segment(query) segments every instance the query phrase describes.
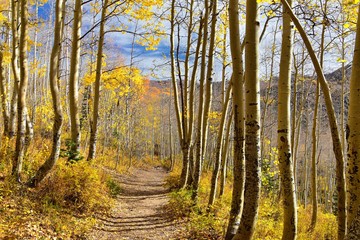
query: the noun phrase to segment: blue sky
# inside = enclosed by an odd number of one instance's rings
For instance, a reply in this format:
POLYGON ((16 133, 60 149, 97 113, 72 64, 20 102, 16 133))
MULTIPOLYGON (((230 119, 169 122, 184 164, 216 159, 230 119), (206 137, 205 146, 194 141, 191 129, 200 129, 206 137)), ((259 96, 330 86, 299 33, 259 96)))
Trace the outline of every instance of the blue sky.
MULTIPOLYGON (((150 75, 153 68, 157 65, 161 65, 169 61, 169 40, 167 36, 165 36, 160 43, 157 50, 153 51, 146 51, 145 47, 135 43, 134 48, 134 53, 137 57, 135 60, 137 66, 142 70, 145 75, 150 75)), ((119 56, 123 59, 125 64, 129 64, 132 45, 133 35, 129 34, 111 33, 106 35, 105 41, 106 49, 109 61, 112 61, 119 58, 119 56)), ((338 68, 341 65, 335 61, 339 58, 335 56, 329 52, 329 53, 325 55, 325 63, 324 67, 326 73, 338 68)), ((47 21, 49 20, 50 12, 54 0, 50 0, 39 8, 39 17, 47 21)), ((270 46, 272 39, 271 33, 269 34, 274 26, 273 22, 268 29, 268 33, 269 37, 265 37, 262 43, 262 49, 259 53, 263 56, 267 53, 266 46, 270 46)), ((156 68, 156 73, 160 79, 168 79, 170 75, 170 66, 166 66, 161 68, 156 68)), ((84 14, 83 25, 83 33, 92 26, 92 18, 89 14, 84 14)), ((215 79, 219 79, 221 72, 221 63, 217 59, 215 67, 215 79)), ((122 21, 127 24, 130 30, 134 30, 134 22, 122 21)), ((89 4, 85 4, 83 11, 86 13, 89 11, 89 4)), ((261 66, 260 71, 262 75, 266 74, 265 67, 261 66)), ((164 27, 168 28, 169 24, 168 22, 164 22, 164 27)), ((111 20, 110 24, 115 23, 115 20, 111 20)), ((312 68, 312 64, 309 64, 309 68, 312 68)), ((185 36, 186 32, 180 33, 185 36)), ((99 29, 95 29, 96 34, 99 29)), ((279 38, 281 33, 279 30, 279 38)), ((68 13, 72 15, 72 12, 68 13)), ((278 66, 278 63, 274 64, 278 66)))

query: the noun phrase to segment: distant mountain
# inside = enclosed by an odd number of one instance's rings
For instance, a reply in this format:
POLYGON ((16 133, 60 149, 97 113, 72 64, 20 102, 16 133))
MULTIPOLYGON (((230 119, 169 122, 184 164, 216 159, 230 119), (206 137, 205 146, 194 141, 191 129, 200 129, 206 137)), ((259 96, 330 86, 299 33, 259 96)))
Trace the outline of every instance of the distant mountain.
MULTIPOLYGON (((342 70, 343 69, 339 68, 334 71, 330 73, 325 74, 325 77, 328 82, 330 87, 335 110, 338 115, 341 111, 341 98, 342 70)), ((306 89, 310 88, 308 92, 308 96, 306 99, 305 107, 313 110, 315 95, 314 97, 315 86, 314 81, 309 81, 313 77, 307 76, 304 77, 309 80, 305 83, 304 88, 306 89)), ((213 109, 211 110, 220 111, 221 109, 221 90, 222 86, 221 82, 213 82, 213 109)), ((278 77, 274 77, 272 81, 271 87, 270 96, 274 100, 272 104, 272 108, 276 111, 277 105, 277 100, 278 88, 277 84, 278 80, 278 77)), ((151 87, 155 87, 161 90, 168 89, 171 87, 171 80, 157 81, 153 80, 149 82, 151 87)), ((347 81, 345 85, 345 92, 348 92, 349 88, 349 80, 351 72, 351 62, 345 66, 345 76, 347 77, 347 81)), ((262 97, 265 96, 268 86, 268 82, 262 80, 260 85, 261 89, 260 93, 262 97)), ((301 84, 298 84, 298 104, 300 101, 302 91, 301 84)), ((348 105, 348 94, 345 94, 345 110, 348 105)), ((323 116, 326 116, 326 109, 324 103, 322 108, 323 116)))

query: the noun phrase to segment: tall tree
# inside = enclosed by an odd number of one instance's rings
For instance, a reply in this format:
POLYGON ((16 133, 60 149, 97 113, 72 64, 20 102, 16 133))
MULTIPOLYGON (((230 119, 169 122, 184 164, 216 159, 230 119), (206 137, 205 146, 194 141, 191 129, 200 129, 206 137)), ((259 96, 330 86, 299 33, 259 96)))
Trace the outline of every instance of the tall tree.
MULTIPOLYGON (((287 13, 287 9, 283 7, 283 26, 282 41, 280 61, 280 70, 278 84, 278 131, 277 139, 278 147, 278 155, 280 174, 280 179, 283 197, 284 219, 283 234, 282 239, 285 240, 296 239, 297 231, 297 212, 296 201, 295 186, 293 168, 293 164, 291 148, 291 139, 290 135, 291 131, 290 116, 290 106, 291 84, 291 68, 293 33, 293 26, 290 17, 287 13)), ((288 0, 289 5, 292 6, 292 1, 288 0)))
MULTIPOLYGON (((178 84, 176 78, 176 68, 174 51, 175 45, 175 38, 174 40, 175 34, 175 0, 172 0, 171 6, 170 27, 171 25, 170 34, 170 47, 171 69, 171 76, 173 89, 175 109, 176 118, 177 122, 178 132, 181 146, 183 143, 183 136, 184 132, 182 120, 180 110, 178 95, 178 84)), ((183 165, 181 177, 181 184, 183 188, 186 185, 188 176, 188 172, 189 166, 187 160, 187 153, 183 151, 184 156, 183 157, 183 165)))
POLYGON ((257 218, 260 193, 260 108, 260 84, 258 75, 259 39, 258 33, 260 24, 258 20, 258 5, 257 1, 251 0, 246 0, 246 23, 245 46, 245 130, 245 148, 246 172, 244 196, 244 203, 240 225, 237 233, 233 239, 251 239, 254 233, 255 224, 257 218))
POLYGON ((18 108, 18 122, 16 144, 16 148, 14 158, 13 170, 12 172, 13 174, 19 182, 21 181, 20 176, 22 169, 23 159, 25 155, 26 149, 26 117, 27 113, 26 104, 26 97, 28 82, 28 63, 27 54, 28 20, 28 4, 27 0, 23 0, 20 4, 21 20, 19 46, 19 57, 20 73, 20 77, 17 108, 18 108))
POLYGON ((65 5, 66 0, 57 0, 55 8, 54 38, 54 42, 50 59, 49 78, 52 97, 52 101, 54 114, 53 131, 53 138, 52 149, 51 153, 49 157, 45 162, 38 170, 32 178, 28 181, 27 185, 31 187, 36 187, 38 183, 42 181, 50 171, 56 163, 59 157, 60 152, 61 138, 61 132, 63 120, 63 116, 62 111, 60 94, 58 82, 59 78, 60 53, 61 51, 61 43, 64 20, 65 16, 63 15, 64 11, 65 5))
POLYGON ((244 75, 243 66, 243 48, 240 41, 239 6, 239 0, 229 0, 229 21, 230 43, 233 73, 232 78, 233 90, 232 95, 233 99, 234 135, 234 157, 233 161, 234 163, 233 172, 234 180, 232 192, 232 199, 229 220, 225 239, 230 240, 235 236, 242 213, 244 192, 245 177, 244 146, 244 96, 243 79, 244 75))
POLYGON ((348 158, 347 175, 347 206, 348 210, 347 221, 347 225, 349 233, 348 239, 358 239, 350 237, 356 235, 355 233, 359 234, 359 228, 356 229, 356 226, 359 226, 360 212, 360 157, 359 153, 360 143, 360 110, 358 105, 360 101, 360 7, 359 5, 356 36, 353 60, 352 65, 352 70, 350 80, 350 90, 349 107, 347 129, 347 137, 348 147, 347 154, 348 158))
POLYGON ((11 137, 15 136, 16 129, 16 111, 17 97, 18 87, 20 79, 20 69, 18 64, 19 58, 19 34, 18 30, 19 22, 19 2, 15 0, 11 0, 11 17, 12 39, 12 52, 11 63, 14 81, 14 85, 11 102, 10 111, 9 135, 11 139, 11 137))
POLYGON ((230 141, 230 137, 232 137, 232 135, 230 131, 232 128, 233 118, 234 112, 235 111, 231 110, 229 115, 227 124, 226 129, 225 138, 223 146, 221 151, 222 151, 221 161, 222 165, 221 168, 220 179, 219 196, 221 197, 224 195, 226 180, 228 170, 227 169, 229 159, 228 156, 230 141))
POLYGON ((74 158, 78 158, 79 156, 81 135, 80 128, 79 110, 78 95, 79 75, 80 59, 80 47, 81 43, 80 39, 81 35, 82 15, 82 0, 75 0, 74 17, 73 21, 72 44, 71 61, 70 65, 69 88, 69 99, 70 109, 71 131, 71 150, 73 153, 74 158))
POLYGON ((5 136, 9 136, 9 121, 10 119, 8 107, 7 105, 8 101, 8 95, 6 87, 6 83, 4 61, 4 54, 3 54, 5 49, 3 45, 0 45, 0 90, 2 106, 2 112, 4 124, 4 134, 5 136))
POLYGON ((94 97, 93 116, 91 125, 90 142, 89 152, 88 156, 88 160, 91 160, 95 158, 96 150, 97 139, 98 125, 99 112, 100 90, 100 84, 102 72, 103 47, 104 43, 104 31, 106 19, 107 10, 108 6, 108 0, 104 0, 103 4, 102 9, 100 24, 98 47, 96 66, 95 86, 94 91, 94 97))
POLYGON ((221 117, 219 131, 216 142, 215 157, 215 162, 214 169, 212 174, 211 185, 209 201, 208 205, 210 206, 214 204, 217 192, 218 180, 220 170, 221 166, 222 156, 222 147, 223 139, 225 128, 226 123, 225 125, 226 120, 230 121, 227 116, 228 116, 228 111, 232 86, 230 83, 226 92, 225 102, 223 106, 223 109, 221 117))
POLYGON ((201 63, 199 85, 199 89, 198 112, 198 119, 195 144, 195 153, 196 151, 195 160, 194 175, 193 188, 194 190, 192 196, 193 200, 197 201, 196 200, 198 196, 198 190, 200 181, 200 177, 203 164, 202 157, 203 156, 202 151, 204 146, 202 146, 203 133, 204 133, 203 129, 204 103, 204 87, 206 75, 206 57, 208 37, 208 25, 210 12, 209 5, 209 0, 204 0, 204 12, 205 10, 203 21, 204 21, 203 32, 203 41, 201 53, 201 63))
POLYGON ((322 69, 319 61, 304 29, 296 16, 289 5, 286 0, 281 0, 284 7, 286 7, 287 11, 299 32, 300 35, 307 49, 314 66, 320 85, 322 91, 324 95, 325 104, 329 121, 331 133, 333 144, 333 149, 336 161, 336 179, 338 195, 338 217, 337 215, 338 223, 338 239, 344 239, 346 232, 346 196, 345 191, 346 187, 345 180, 345 168, 344 159, 340 136, 336 117, 331 95, 330 90, 322 69))
POLYGON ((180 181, 180 186, 183 187, 189 186, 192 182, 191 165, 190 161, 191 149, 193 145, 194 127, 195 96, 196 82, 200 50, 202 43, 203 25, 203 21, 201 17, 200 18, 197 36, 196 47, 195 53, 192 52, 193 44, 194 43, 193 38, 194 30, 197 25, 195 18, 194 10, 195 4, 194 0, 188 1, 186 4, 185 18, 186 16, 188 20, 187 27, 186 45, 184 67, 184 74, 182 74, 181 69, 180 50, 181 46, 180 25, 183 21, 183 19, 179 19, 184 9, 181 7, 178 14, 176 10, 176 1, 174 0, 171 5, 170 32, 170 46, 171 68, 171 76, 176 117, 178 128, 178 132, 183 158, 182 164, 183 163, 180 181), (194 58, 193 66, 191 69, 191 59, 194 58), (177 26, 177 40, 175 40, 176 34, 175 29, 177 26))
MULTIPOLYGON (((214 57, 215 43, 217 11, 217 0, 212 0, 210 7, 208 0, 205 0, 205 5, 206 11, 204 20, 209 22, 210 18, 209 16, 212 12, 211 20, 210 39, 208 53, 208 58, 206 72, 206 77, 205 75, 205 67, 206 63, 202 62, 202 71, 204 71, 202 77, 206 78, 206 82, 205 97, 203 104, 203 109, 199 110, 199 116, 202 115, 198 120, 203 122, 199 124, 199 129, 201 129, 200 135, 198 130, 199 135, 197 140, 202 142, 197 144, 197 148, 196 165, 194 177, 193 192, 193 198, 196 202, 202 170, 205 152, 206 152, 208 130, 208 126, 209 112, 211 107, 212 97, 213 68, 214 57)), ((202 56, 206 55, 206 49, 203 48, 202 56)), ((206 34, 204 34, 204 40, 202 41, 207 41, 206 34)), ((207 32, 207 26, 204 26, 204 31, 207 32)), ((201 61, 205 61, 204 57, 201 61)))

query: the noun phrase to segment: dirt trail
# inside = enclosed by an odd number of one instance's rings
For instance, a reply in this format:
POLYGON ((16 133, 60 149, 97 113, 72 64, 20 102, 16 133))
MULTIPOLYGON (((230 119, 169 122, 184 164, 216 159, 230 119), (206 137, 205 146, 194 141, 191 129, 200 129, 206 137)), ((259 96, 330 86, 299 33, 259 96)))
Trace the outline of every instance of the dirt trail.
POLYGON ((116 199, 116 203, 108 216, 99 216, 99 223, 95 229, 88 235, 87 239, 97 240, 100 239, 116 240, 135 239, 147 239, 162 240, 175 239, 176 231, 180 229, 178 225, 170 213, 166 211, 165 207, 169 199, 167 195, 168 191, 164 186, 164 179, 167 174, 163 168, 158 167, 147 169, 137 169, 133 171, 131 175, 125 175, 113 174, 114 180, 118 181, 123 191, 116 199))

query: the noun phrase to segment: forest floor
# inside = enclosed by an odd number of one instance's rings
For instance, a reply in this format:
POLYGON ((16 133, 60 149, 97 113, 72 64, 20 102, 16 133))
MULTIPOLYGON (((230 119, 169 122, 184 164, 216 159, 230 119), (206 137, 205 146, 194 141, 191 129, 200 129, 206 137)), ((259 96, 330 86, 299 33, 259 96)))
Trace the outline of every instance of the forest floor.
POLYGON ((121 194, 117 196, 114 206, 107 215, 97 216, 98 223, 94 229, 87 235, 86 239, 107 239, 111 240, 146 239, 166 240, 171 239, 180 239, 176 237, 183 229, 182 224, 178 222, 166 208, 169 198, 168 196, 169 190, 164 186, 166 177, 168 173, 161 167, 151 167, 147 169, 136 169, 132 170, 131 174, 126 175, 122 175, 114 171, 109 172, 113 179, 118 182, 121 188, 121 194))

